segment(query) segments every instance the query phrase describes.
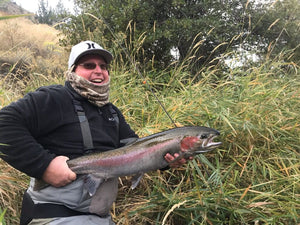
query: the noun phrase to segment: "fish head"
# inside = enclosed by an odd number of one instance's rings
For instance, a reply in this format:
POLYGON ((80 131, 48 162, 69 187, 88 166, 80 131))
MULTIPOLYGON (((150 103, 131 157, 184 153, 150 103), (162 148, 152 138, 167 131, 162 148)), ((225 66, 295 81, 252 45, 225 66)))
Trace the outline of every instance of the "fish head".
POLYGON ((211 151, 218 147, 223 143, 221 142, 214 142, 213 140, 220 135, 219 131, 216 130, 211 128, 205 127, 191 127, 191 130, 187 130, 185 135, 182 139, 180 144, 181 148, 181 151, 185 152, 186 154, 193 155, 199 154, 211 151))

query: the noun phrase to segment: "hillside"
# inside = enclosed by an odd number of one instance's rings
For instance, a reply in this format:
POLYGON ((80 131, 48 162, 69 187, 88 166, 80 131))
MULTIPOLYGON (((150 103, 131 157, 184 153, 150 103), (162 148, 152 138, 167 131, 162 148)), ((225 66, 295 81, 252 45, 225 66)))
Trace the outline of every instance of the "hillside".
POLYGON ((15 2, 7 0, 0 0, 0 15, 14 15, 23 14, 27 14, 32 13, 24 9, 15 3, 15 2))
MULTIPOLYGON (((64 49, 59 46, 59 31, 55 29, 55 28, 45 24, 39 24, 35 22, 33 16, 23 16, 16 18, 2 18, 0 22, 0 80, 5 78, 6 86, 9 88, 16 85, 20 85, 18 81, 33 75, 35 73, 51 75, 52 72, 61 73, 61 71, 56 64, 59 64, 66 69, 66 66, 61 58, 64 57, 64 49)), ((0 0, 0 16, 29 14, 29 12, 23 9, 14 2, 0 0)))

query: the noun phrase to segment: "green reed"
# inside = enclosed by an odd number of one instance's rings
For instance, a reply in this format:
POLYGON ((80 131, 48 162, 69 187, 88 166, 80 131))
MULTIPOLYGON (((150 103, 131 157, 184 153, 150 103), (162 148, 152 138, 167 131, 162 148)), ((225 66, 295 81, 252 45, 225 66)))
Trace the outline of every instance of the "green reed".
MULTIPOLYGON (((198 82, 194 82, 186 72, 178 70, 174 73, 169 82, 163 84, 153 79, 147 80, 155 90, 160 99, 178 126, 189 125, 203 125, 218 129, 221 133, 222 147, 213 152, 198 156, 187 165, 180 169, 161 172, 154 172, 146 176, 137 190, 130 191, 126 179, 115 207, 115 219, 121 224, 279 224, 297 224, 300 207, 299 196, 300 192, 299 179, 299 118, 300 102, 298 65, 290 64, 291 70, 282 69, 285 65, 272 61, 268 61, 244 71, 235 68, 220 78, 216 79, 216 75, 220 72, 218 67, 204 69, 198 82)), ((174 127, 165 114, 151 93, 145 86, 142 79, 138 78, 128 71, 122 74, 115 74, 114 80, 116 89, 112 90, 112 100, 121 108, 132 127, 142 136, 174 127)), ((167 73, 160 72, 156 74, 158 80, 167 73)))

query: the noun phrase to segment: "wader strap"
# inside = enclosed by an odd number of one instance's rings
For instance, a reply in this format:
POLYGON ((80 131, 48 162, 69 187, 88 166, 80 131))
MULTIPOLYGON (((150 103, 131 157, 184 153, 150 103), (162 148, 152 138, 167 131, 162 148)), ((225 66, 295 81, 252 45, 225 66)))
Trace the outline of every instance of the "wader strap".
POLYGON ((93 142, 90 129, 89 123, 86 116, 83 108, 81 102, 73 98, 73 102, 74 108, 78 116, 78 118, 80 122, 81 131, 83 139, 84 149, 84 151, 85 153, 93 149, 94 149, 93 142))
POLYGON ((33 219, 51 218, 64 217, 76 216, 83 215, 93 215, 100 216, 95 214, 90 213, 86 213, 73 210, 63 205, 54 204, 48 203, 45 203, 41 204, 34 204, 33 211, 33 219))
MULTIPOLYGON (((84 153, 88 153, 92 151, 94 148, 92 137, 88 120, 85 114, 84 110, 80 101, 76 100, 72 93, 70 93, 67 89, 66 91, 68 94, 72 99, 74 108, 80 122, 81 131, 83 139, 84 149, 84 153)), ((112 105, 109 105, 109 109, 111 114, 112 114, 112 118, 108 118, 115 122, 117 126, 118 132, 119 134, 119 118, 117 112, 113 109, 112 105)))

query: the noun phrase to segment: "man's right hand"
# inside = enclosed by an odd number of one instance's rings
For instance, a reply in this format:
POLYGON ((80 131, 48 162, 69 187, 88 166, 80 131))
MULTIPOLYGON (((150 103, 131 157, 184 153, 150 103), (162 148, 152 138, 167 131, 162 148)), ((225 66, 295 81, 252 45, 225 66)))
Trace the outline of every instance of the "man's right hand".
POLYGON ((69 160, 69 158, 65 156, 56 156, 50 163, 43 175, 43 180, 47 183, 55 187, 61 187, 66 185, 70 183, 76 179, 76 174, 69 168, 67 164, 67 160, 69 160))

